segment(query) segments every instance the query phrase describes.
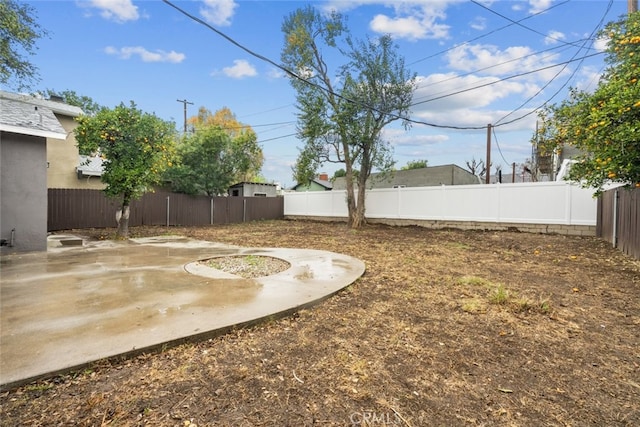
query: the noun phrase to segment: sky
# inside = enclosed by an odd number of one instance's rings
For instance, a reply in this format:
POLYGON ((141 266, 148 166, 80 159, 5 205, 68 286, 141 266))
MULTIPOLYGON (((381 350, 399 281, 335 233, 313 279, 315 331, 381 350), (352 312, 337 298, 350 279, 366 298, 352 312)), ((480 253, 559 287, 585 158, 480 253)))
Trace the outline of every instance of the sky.
MULTIPOLYGON (((334 10, 345 16, 351 36, 362 39, 391 34, 409 70, 417 75, 417 88, 414 94, 410 118, 416 122, 407 131, 396 123, 385 129, 382 137, 392 145, 398 170, 410 161, 427 160, 430 166, 455 164, 466 169, 466 161, 486 158, 487 124, 493 124, 491 155, 493 166, 510 172, 512 163, 521 164, 531 157, 531 140, 536 127, 536 110, 547 104, 561 103, 571 87, 592 92, 605 66, 604 41, 594 36, 605 23, 617 20, 627 13, 627 0, 529 0, 521 1, 403 0, 295 1, 226 0, 172 1, 174 5, 199 18, 249 50, 279 64, 284 41, 281 24, 295 10, 310 4, 324 14, 334 10)), ((175 122, 180 131, 183 126, 185 99, 188 117, 196 114, 200 106, 213 112, 227 106, 240 122, 253 126, 266 158, 261 172, 266 180, 289 188, 295 184, 291 171, 303 142, 296 137, 296 94, 282 70, 246 51, 162 1, 113 0, 29 1, 48 36, 39 40, 37 53, 29 58, 39 69, 40 80, 34 89, 72 90, 110 108, 133 100, 141 110, 175 122)), ((333 71, 346 61, 342 56, 326 53, 333 71)), ((342 164, 325 164, 320 171, 332 175, 342 164)))

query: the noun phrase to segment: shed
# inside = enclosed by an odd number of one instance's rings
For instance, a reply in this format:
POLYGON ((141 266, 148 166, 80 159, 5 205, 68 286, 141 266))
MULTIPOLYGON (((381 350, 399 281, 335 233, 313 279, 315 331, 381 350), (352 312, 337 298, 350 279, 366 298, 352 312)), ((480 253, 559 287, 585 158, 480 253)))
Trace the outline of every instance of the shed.
POLYGON ((229 195, 233 197, 277 197, 278 185, 265 183, 251 182, 242 182, 233 185, 229 189, 229 195))

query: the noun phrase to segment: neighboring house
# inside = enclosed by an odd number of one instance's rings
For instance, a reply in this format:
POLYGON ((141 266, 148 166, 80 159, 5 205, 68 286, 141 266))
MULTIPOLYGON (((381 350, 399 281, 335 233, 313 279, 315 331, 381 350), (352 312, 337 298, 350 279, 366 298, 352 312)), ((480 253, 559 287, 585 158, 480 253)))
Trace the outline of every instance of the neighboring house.
POLYGON ((28 95, 16 94, 0 91, 0 98, 20 101, 51 110, 67 135, 64 139, 47 140, 47 188, 99 189, 103 189, 105 185, 100 181, 101 172, 101 159, 96 162, 93 157, 89 170, 84 163, 87 158, 80 156, 75 137, 74 130, 77 126, 76 118, 83 113, 79 107, 68 105, 59 97, 55 97, 48 100, 38 98, 28 95))
MULTIPOLYGON (((430 167, 406 170, 398 170, 385 174, 372 173, 367 181, 367 189, 417 187, 445 185, 461 185, 480 184, 479 178, 468 171, 454 164, 449 165, 431 166, 430 167)), ((333 190, 339 190, 346 189, 346 180, 343 176, 335 179, 333 183, 333 190)))
POLYGON ((40 103, 33 103, 31 97, 5 96, 4 91, 0 94, 0 252, 29 251, 47 250, 47 144, 66 144, 67 132, 52 109, 40 103))
POLYGON ((308 183, 299 183, 292 188, 292 190, 297 192, 316 191, 330 191, 333 187, 333 183, 329 179, 327 174, 322 173, 319 176, 308 183))
POLYGON ((89 156, 79 155, 79 166, 76 167, 77 178, 86 180, 90 184, 98 185, 103 172, 103 159, 99 156, 89 156), (92 176, 94 179, 92 180, 92 176))
POLYGON ((228 194, 233 197, 277 197, 279 188, 277 184, 260 183, 250 182, 241 182, 230 187, 228 194))

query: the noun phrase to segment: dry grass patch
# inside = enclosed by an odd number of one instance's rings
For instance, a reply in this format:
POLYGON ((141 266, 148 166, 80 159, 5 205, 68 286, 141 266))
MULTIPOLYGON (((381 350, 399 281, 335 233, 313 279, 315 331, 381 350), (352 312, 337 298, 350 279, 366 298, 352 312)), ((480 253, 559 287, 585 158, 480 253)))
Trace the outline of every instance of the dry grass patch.
MULTIPOLYGON (((98 364, 89 372, 46 380, 0 395, 0 423, 4 425, 156 425, 241 426, 310 425, 349 426, 356 420, 388 419, 391 425, 531 426, 640 425, 640 265, 598 239, 524 233, 442 230, 437 231, 411 227, 366 226, 353 232, 343 224, 284 221, 268 221, 220 226, 171 229, 172 234, 250 247, 278 247, 328 250, 358 257, 366 263, 366 274, 347 289, 317 306, 287 317, 196 344, 187 344, 159 353, 111 364, 98 364)), ((165 227, 131 229, 139 237, 166 234, 165 227)), ((100 239, 113 230, 82 231, 100 239)))

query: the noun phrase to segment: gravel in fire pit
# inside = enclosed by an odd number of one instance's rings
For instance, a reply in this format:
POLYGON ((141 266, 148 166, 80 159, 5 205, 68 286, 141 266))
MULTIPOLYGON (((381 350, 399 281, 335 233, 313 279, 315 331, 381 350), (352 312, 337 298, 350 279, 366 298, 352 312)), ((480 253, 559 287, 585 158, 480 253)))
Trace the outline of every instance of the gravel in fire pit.
POLYGON ((246 279, 261 277, 276 274, 286 270, 290 267, 289 263, 280 259, 266 256, 252 255, 246 255, 242 256, 233 256, 214 258, 207 261, 206 265, 212 268, 236 275, 246 279))

